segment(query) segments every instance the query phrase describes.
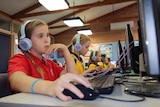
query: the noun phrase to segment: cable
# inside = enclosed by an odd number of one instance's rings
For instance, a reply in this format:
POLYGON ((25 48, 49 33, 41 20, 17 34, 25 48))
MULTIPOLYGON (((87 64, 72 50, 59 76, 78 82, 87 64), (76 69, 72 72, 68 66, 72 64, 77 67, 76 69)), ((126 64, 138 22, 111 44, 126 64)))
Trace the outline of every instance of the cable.
POLYGON ((109 97, 99 96, 99 98, 107 99, 112 100, 124 102, 140 102, 145 100, 145 97, 144 96, 140 96, 134 95, 136 96, 141 98, 142 99, 134 100, 126 100, 113 98, 109 97))

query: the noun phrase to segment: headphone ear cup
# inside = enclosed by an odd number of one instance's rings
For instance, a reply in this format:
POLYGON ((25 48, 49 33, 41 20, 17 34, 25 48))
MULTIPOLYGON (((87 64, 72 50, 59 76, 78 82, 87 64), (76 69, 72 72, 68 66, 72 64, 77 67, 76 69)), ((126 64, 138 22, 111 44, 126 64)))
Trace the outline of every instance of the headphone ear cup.
POLYGON ((27 51, 32 47, 32 41, 28 38, 24 38, 20 40, 19 45, 19 46, 22 50, 27 51))
POLYGON ((92 56, 92 60, 95 61, 96 61, 97 57, 96 59, 96 56, 92 56))
POLYGON ((97 60, 97 58, 95 54, 97 53, 94 51, 93 52, 92 60, 95 61, 97 60))
POLYGON ((75 43, 74 47, 76 51, 80 51, 82 49, 82 45, 80 43, 80 34, 77 34, 76 41, 76 45, 75 43))
POLYGON ((80 51, 82 49, 82 45, 80 43, 76 43, 74 47, 76 51, 80 51))

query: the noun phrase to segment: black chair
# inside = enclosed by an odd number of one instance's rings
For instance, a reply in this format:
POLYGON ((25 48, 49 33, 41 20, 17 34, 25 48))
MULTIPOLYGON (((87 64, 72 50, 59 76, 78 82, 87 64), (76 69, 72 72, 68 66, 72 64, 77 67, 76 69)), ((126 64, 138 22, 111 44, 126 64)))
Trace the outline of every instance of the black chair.
POLYGON ((8 84, 8 74, 6 73, 0 73, 0 98, 6 96, 11 95, 11 92, 9 91, 8 84))

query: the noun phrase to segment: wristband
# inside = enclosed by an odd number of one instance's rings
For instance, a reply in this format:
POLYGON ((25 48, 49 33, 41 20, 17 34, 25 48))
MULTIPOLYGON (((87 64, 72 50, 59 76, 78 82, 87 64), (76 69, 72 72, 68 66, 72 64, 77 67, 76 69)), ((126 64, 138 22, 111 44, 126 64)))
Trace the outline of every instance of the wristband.
POLYGON ((37 79, 33 81, 30 88, 32 94, 36 94, 35 90, 34 92, 34 87, 36 83, 40 80, 42 79, 37 79))

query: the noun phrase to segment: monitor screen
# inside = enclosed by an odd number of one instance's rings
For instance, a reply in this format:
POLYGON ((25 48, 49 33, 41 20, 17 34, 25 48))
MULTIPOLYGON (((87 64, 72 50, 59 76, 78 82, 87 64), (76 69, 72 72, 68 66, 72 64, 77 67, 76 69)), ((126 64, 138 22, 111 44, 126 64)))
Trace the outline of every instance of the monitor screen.
POLYGON ((123 69, 121 70, 125 70, 124 59, 124 55, 125 53, 122 47, 121 42, 122 41, 118 40, 118 46, 119 58, 117 62, 116 61, 116 65, 117 65, 121 68, 123 69))
POLYGON ((122 48, 120 40, 118 42, 119 55, 119 59, 118 62, 120 63, 120 67, 123 68, 121 69, 128 72, 133 71, 136 73, 139 73, 139 65, 137 63, 137 59, 136 61, 137 57, 138 59, 139 53, 137 49, 138 48, 134 46, 134 41, 132 32, 129 24, 127 24, 126 28, 126 32, 124 36, 125 36, 125 46, 122 48), (136 52, 137 54, 134 53, 136 52))
POLYGON ((133 82, 135 83, 125 85, 125 92, 127 92, 131 94, 140 95, 150 97, 160 98, 160 75, 160 61, 159 63, 160 57, 160 0, 139 0, 139 27, 140 27, 139 31, 140 43, 140 47, 143 46, 143 50, 141 50, 140 59, 140 67, 143 71, 147 72, 147 78, 143 78, 141 82, 133 82), (144 70, 143 67, 142 67, 144 65, 144 70), (150 77, 151 75, 151 79, 149 77, 150 77), (142 62, 143 64, 141 64, 142 62), (157 80, 159 81, 156 81, 157 80))
POLYGON ((160 0, 139 0, 139 9, 140 23, 142 39, 143 44, 144 62, 145 69, 151 77, 152 76, 160 77, 160 0))
POLYGON ((127 24, 126 29, 126 42, 125 40, 126 44, 126 67, 130 69, 131 70, 136 70, 134 69, 135 67, 135 60, 134 55, 135 57, 134 52, 134 47, 135 49, 134 42, 133 35, 129 24, 127 24))

